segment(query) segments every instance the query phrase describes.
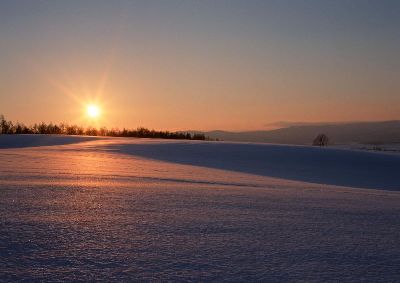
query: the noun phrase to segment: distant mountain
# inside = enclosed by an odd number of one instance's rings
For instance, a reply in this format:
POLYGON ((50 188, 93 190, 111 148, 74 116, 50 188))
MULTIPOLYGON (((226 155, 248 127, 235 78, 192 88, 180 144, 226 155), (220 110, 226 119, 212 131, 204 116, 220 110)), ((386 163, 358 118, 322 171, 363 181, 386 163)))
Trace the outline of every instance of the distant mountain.
POLYGON ((390 143, 400 143, 400 120, 394 121, 372 122, 363 122, 317 125, 306 125, 292 126, 273 130, 263 131, 248 131, 242 132, 214 131, 202 132, 207 136, 214 139, 229 141, 260 142, 290 144, 311 144, 313 140, 318 134, 323 133, 328 136, 332 144, 363 143, 369 144, 390 143))

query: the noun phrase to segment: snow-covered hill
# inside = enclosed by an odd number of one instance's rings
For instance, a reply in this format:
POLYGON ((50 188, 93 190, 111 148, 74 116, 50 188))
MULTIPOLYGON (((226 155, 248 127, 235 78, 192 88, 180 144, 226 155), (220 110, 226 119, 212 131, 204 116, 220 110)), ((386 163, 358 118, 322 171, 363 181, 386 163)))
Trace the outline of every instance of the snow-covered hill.
POLYGON ((400 155, 376 152, 330 148, 323 148, 308 146, 298 146, 266 144, 218 142, 174 141, 167 140, 116 138, 105 138, 70 136, 22 135, 0 136, 0 148, 9 147, 23 147, 49 145, 58 145, 90 141, 98 141, 91 147, 91 151, 104 151, 130 155, 173 163, 192 165, 284 179, 314 183, 361 188, 396 190, 400 190, 400 155))
POLYGON ((224 143, 112 138, 0 136, 0 281, 151 281, 274 281, 341 282, 348 281, 399 282, 400 248, 398 237, 400 230, 400 199, 398 171, 400 162, 399 155, 307 147, 236 143, 224 143))

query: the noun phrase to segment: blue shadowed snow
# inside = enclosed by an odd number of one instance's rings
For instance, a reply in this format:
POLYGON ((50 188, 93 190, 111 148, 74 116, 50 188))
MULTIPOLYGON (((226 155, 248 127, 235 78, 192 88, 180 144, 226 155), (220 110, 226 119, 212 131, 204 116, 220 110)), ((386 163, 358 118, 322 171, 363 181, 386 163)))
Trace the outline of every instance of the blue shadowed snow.
POLYGON ((293 180, 332 185, 374 189, 400 190, 400 155, 381 154, 361 151, 301 146, 262 144, 231 143, 221 142, 202 142, 198 143, 188 142, 175 143, 154 142, 152 143, 110 144, 106 147, 117 152, 165 161, 234 171, 293 180))
MULTIPOLYGON (((71 144, 61 146, 33 147, 0 149, 0 282, 86 282, 177 281, 222 282, 400 282, 400 216, 400 191, 345 188, 265 177, 273 174, 293 179, 305 176, 313 182, 324 180, 334 183, 344 173, 343 181, 361 184, 362 178, 367 178, 367 185, 376 184, 381 188, 397 182, 394 173, 399 160, 396 156, 341 150, 270 145, 163 141, 130 139, 103 139, 85 142, 85 138, 74 137, 71 144), (368 178, 368 165, 372 165, 374 178, 368 178), (346 169, 334 170, 339 164, 346 169), (379 165, 388 168, 379 172, 379 165)), ((40 144, 49 145, 56 140, 42 135, 40 144)), ((32 146, 35 142, 24 136, 20 145, 32 146)), ((13 136, 15 146, 21 136, 13 136)))
POLYGON ((0 135, 0 149, 5 148, 21 148, 26 147, 49 146, 70 144, 88 141, 96 140, 101 139, 97 137, 81 136, 75 136, 53 135, 41 135, 37 134, 33 135, 28 134, 26 135, 0 135))

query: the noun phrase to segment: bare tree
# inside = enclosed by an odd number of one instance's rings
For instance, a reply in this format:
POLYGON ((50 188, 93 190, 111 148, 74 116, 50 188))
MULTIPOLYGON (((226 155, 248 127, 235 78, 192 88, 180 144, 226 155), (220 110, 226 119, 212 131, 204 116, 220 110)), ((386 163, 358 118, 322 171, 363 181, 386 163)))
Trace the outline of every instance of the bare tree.
POLYGON ((3 128, 6 123, 6 121, 3 115, 1 113, 0 115, 0 134, 3 134, 3 128))
POLYGON ((327 146, 329 141, 329 138, 324 134, 320 134, 314 139, 313 144, 315 146, 327 146))

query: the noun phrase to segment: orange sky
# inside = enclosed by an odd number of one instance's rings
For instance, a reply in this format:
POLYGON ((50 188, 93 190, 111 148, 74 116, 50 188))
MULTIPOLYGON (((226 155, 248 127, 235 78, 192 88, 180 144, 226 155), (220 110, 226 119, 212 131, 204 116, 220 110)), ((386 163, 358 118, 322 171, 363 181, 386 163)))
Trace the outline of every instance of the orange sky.
POLYGON ((361 121, 400 119, 400 73, 398 17, 388 11, 400 11, 400 5, 383 1, 378 10, 370 4, 361 2, 357 4, 307 1, 303 5, 292 2, 288 5, 265 1, 255 1, 247 5, 240 1, 204 2, 175 2, 127 3, 123 1, 111 6, 108 2, 61 3, 43 2, 15 3, 6 1, 0 4, 0 31, 1 39, 0 58, 2 65, 0 72, 0 112, 10 119, 27 123, 45 121, 90 124, 84 113, 86 103, 97 102, 102 108, 101 119, 94 123, 99 125, 125 127, 143 126, 156 129, 179 130, 199 129, 253 130, 268 128, 268 124, 278 121, 306 122, 361 121), (311 2, 314 8, 311 12, 307 7, 311 2))

